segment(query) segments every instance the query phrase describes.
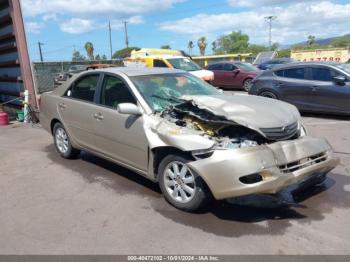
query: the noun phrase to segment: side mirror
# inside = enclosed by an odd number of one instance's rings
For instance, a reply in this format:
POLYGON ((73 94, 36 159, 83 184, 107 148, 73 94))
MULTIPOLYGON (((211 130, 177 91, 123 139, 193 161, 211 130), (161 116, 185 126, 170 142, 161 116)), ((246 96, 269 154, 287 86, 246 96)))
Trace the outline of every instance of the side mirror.
POLYGON ((341 75, 334 77, 333 78, 334 82, 339 85, 344 85, 346 81, 346 77, 341 75))
POLYGON ((239 69, 234 69, 232 72, 235 74, 237 74, 241 72, 241 70, 239 69))
POLYGON ((123 114, 134 115, 138 116, 142 114, 142 113, 138 107, 137 105, 130 103, 122 103, 118 105, 117 108, 118 113, 123 114))

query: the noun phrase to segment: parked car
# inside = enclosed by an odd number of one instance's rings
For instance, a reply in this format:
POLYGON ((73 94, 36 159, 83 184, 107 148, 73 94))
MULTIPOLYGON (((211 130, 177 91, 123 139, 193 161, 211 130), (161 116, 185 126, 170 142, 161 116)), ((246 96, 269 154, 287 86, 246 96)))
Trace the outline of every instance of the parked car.
POLYGON ((346 64, 325 62, 307 62, 305 63, 298 63, 285 65, 274 68, 273 70, 265 71, 255 79, 249 92, 250 94, 283 100, 293 104, 301 111, 307 111, 325 113, 345 114, 350 115, 350 65, 346 64))
POLYGON ((249 90, 251 83, 252 79, 253 79, 259 74, 260 70, 248 63, 242 62, 222 62, 213 64, 207 66, 207 69, 214 72, 214 79, 210 82, 215 86, 223 88, 228 88, 237 87, 242 88, 247 91, 249 90))
POLYGON ((330 145, 323 139, 308 137, 302 125, 299 112, 293 105, 272 99, 268 104, 266 98, 244 95, 225 95, 209 84, 182 70, 159 68, 110 68, 84 72, 75 76, 53 91, 42 94, 41 107, 41 122, 43 127, 53 135, 57 151, 63 158, 72 158, 77 156, 81 149, 124 166, 158 183, 166 199, 177 208, 189 211, 193 211, 203 207, 212 196, 216 199, 222 199, 255 194, 273 194, 290 185, 312 181, 317 184, 324 179, 327 173, 337 165, 338 161, 333 154, 330 145))
POLYGON ((292 63, 297 62, 295 59, 291 58, 276 58, 278 59, 274 59, 268 60, 258 65, 258 67, 260 70, 264 70, 271 69, 276 66, 279 65, 292 63))

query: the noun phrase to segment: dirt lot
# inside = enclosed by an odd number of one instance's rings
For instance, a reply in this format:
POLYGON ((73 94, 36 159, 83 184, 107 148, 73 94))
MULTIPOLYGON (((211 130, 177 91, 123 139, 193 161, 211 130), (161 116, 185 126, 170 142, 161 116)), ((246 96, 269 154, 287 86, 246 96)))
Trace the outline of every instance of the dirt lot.
POLYGON ((324 186, 300 197, 303 208, 275 209, 271 210, 259 209, 228 204, 224 202, 215 202, 208 211, 202 214, 191 214, 178 211, 164 201, 157 186, 130 171, 83 152, 81 159, 69 161, 59 157, 53 146, 51 136, 42 129, 30 125, 14 124, 0 129, 0 254, 205 254, 350 254, 350 119, 341 119, 306 116, 304 121, 311 135, 328 138, 342 163, 331 173, 324 186))

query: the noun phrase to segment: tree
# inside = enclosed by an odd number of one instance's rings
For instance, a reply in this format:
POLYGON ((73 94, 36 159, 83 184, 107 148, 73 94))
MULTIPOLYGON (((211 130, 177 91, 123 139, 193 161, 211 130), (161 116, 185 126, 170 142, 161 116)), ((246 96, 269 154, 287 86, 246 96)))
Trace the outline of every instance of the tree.
POLYGON ((247 51, 249 46, 249 36, 246 34, 242 34, 241 30, 236 32, 233 32, 227 35, 222 36, 216 40, 216 46, 215 50, 213 50, 215 54, 237 53, 243 53, 247 51))
POLYGON ((308 46, 311 46, 315 44, 315 40, 316 40, 315 36, 311 35, 309 35, 307 41, 308 46))
POLYGON ((73 51, 72 57, 72 61, 75 62, 80 61, 84 61, 87 59, 82 55, 81 55, 79 51, 75 51, 74 53, 73 51))
POLYGON ((212 43, 212 49, 214 53, 217 48, 217 43, 218 42, 214 41, 212 43))
POLYGON ((101 59, 103 60, 107 60, 107 56, 104 54, 103 54, 101 59))
POLYGON ((268 51, 269 49, 269 48, 263 45, 251 44, 249 44, 249 46, 247 50, 244 52, 251 53, 254 55, 256 55, 261 52, 268 51))
POLYGON ((291 49, 288 48, 286 49, 279 50, 277 54, 278 58, 290 58, 291 54, 291 49))
POLYGON ((279 47, 279 43, 276 42, 271 45, 271 50, 273 51, 277 51, 279 47))
POLYGON ((94 58, 94 47, 92 43, 90 42, 86 42, 84 47, 87 53, 88 58, 91 60, 95 59, 94 58))
POLYGON ((194 45, 193 41, 189 41, 188 43, 188 47, 189 55, 192 55, 192 52, 194 45))
POLYGON ((171 49, 170 45, 163 45, 159 48, 164 49, 171 49))
POLYGON ((122 49, 121 49, 117 51, 114 53, 112 58, 123 58, 130 57, 132 51, 134 50, 138 50, 141 48, 135 47, 130 47, 122 49))
POLYGON ((99 54, 98 53, 95 57, 95 60, 99 61, 100 59, 101 61, 101 58, 99 54))
POLYGON ((205 54, 205 50, 207 46, 207 44, 206 37, 202 36, 204 37, 200 37, 197 42, 198 48, 199 46, 200 53, 203 57, 205 54))
POLYGON ((350 47, 350 35, 345 35, 347 36, 338 37, 334 39, 331 43, 332 46, 335 47, 350 47))

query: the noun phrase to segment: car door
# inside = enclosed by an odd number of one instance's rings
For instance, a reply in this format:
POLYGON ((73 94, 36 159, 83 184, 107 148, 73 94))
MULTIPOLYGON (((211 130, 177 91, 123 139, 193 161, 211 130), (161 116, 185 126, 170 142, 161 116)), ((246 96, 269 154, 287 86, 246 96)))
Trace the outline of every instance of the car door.
POLYGON ((143 120, 142 116, 127 115, 118 113, 116 109, 119 103, 131 103, 138 104, 132 92, 122 77, 108 74, 104 74, 98 93, 98 105, 93 113, 97 116, 95 120, 96 148, 97 150, 108 157, 143 171, 147 171, 148 165, 148 144, 143 127, 143 120))
POLYGON ((238 71, 238 67, 234 65, 229 63, 225 63, 223 66, 222 77, 223 85, 228 86, 233 86, 238 87, 236 86, 241 86, 241 81, 242 83, 240 71, 239 69, 238 71))
POLYGON ((337 113, 350 112, 350 107, 349 103, 350 99, 350 85, 349 81, 345 81, 344 83, 336 83, 333 77, 342 76, 348 80, 345 75, 342 73, 332 68, 325 66, 315 66, 310 68, 311 69, 311 73, 310 77, 314 82, 312 90, 312 94, 314 103, 314 109, 323 112, 337 113))
POLYGON ((87 149, 94 149, 94 128, 95 120, 93 116, 94 115, 96 106, 94 102, 96 97, 96 92, 98 84, 100 80, 100 74, 96 73, 88 73, 90 74, 85 74, 73 82, 57 105, 57 109, 61 119, 70 137, 80 146, 87 149))
POLYGON ((213 85, 220 87, 224 85, 224 79, 223 64, 213 64, 208 66, 208 70, 212 71, 214 74, 214 80, 212 82, 213 85))
POLYGON ((299 108, 299 109, 304 110, 310 107, 314 103, 312 99, 311 93, 313 81, 306 79, 306 67, 293 67, 291 68, 287 68, 274 71, 275 79, 273 82, 274 88, 278 90, 280 99, 288 102, 293 104, 299 108))

